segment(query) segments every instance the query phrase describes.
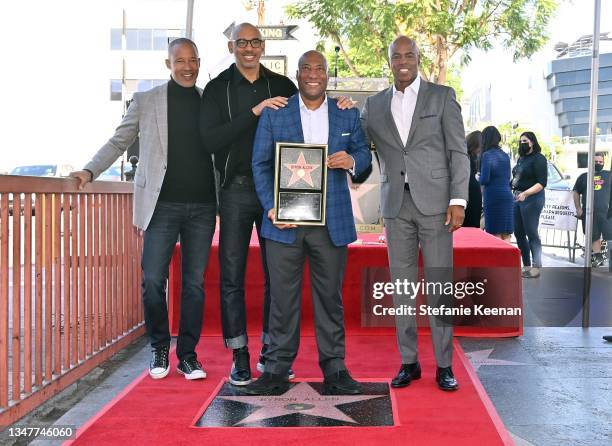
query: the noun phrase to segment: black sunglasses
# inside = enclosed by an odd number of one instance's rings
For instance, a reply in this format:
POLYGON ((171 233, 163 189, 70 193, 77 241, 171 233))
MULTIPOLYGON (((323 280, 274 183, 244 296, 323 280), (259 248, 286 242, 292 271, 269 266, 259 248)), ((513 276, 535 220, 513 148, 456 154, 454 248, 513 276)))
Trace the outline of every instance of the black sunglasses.
POLYGON ((249 39, 251 40, 244 39, 240 39, 234 40, 235 43, 237 47, 242 48, 246 48, 249 44, 254 48, 260 48, 264 41, 258 38, 254 38, 256 39, 249 39))

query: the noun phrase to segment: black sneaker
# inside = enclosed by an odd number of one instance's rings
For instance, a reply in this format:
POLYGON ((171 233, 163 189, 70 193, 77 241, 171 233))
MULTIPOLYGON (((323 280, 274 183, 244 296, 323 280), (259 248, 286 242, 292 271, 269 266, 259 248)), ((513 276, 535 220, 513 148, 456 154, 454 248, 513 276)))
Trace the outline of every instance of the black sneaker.
POLYGON ((340 370, 340 371, 324 376, 324 394, 329 395, 351 395, 362 394, 363 390, 361 384, 354 380, 350 375, 347 370, 340 370))
POLYGON ((592 261, 591 260, 592 266, 593 267, 599 267, 603 265, 605 261, 605 259, 602 253, 593 253, 591 257, 592 261))
POLYGON ((252 382, 250 366, 250 357, 247 346, 233 350, 233 362, 231 372, 229 378, 230 383, 237 386, 245 386, 252 382))
POLYGON ((243 392, 250 395, 280 395, 284 393, 289 389, 290 385, 286 378, 280 375, 264 372, 259 378, 242 389, 243 392))
POLYGON ((169 346, 162 346, 152 350, 152 356, 149 367, 149 375, 154 379, 160 379, 165 377, 168 375, 170 367, 169 366, 169 346))
POLYGON ((184 375, 187 380, 193 380, 206 378, 206 372, 202 368, 201 362, 200 364, 195 357, 190 357, 186 359, 180 360, 177 369, 179 373, 184 375))
MULTIPOLYGON (((265 353, 268 349, 268 345, 267 344, 263 344, 260 354, 258 362, 256 366, 257 371, 261 373, 264 373, 265 369, 265 364, 266 360, 265 357, 265 353)), ((295 378, 295 374, 293 370, 289 368, 287 379, 291 380, 295 378)))

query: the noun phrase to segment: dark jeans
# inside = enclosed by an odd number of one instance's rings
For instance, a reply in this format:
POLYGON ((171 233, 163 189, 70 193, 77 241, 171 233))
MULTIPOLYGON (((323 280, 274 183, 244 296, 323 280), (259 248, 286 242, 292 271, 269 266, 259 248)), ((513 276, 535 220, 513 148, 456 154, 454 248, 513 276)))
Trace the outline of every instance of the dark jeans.
POLYGON ((533 261, 533 266, 538 267, 542 267, 541 253, 542 255, 542 246, 538 231, 539 218, 545 203, 545 190, 528 197, 522 202, 514 201, 514 231, 518 246, 521 252, 522 260, 524 266, 531 266, 533 261))
POLYGON ((196 357, 195 348, 200 337, 202 324, 204 295, 203 276, 208 259, 215 227, 216 207, 215 203, 188 203, 158 202, 150 223, 144 234, 143 254, 141 263, 143 271, 142 291, 146 329, 152 347, 169 346, 170 338, 166 297, 166 287, 169 263, 177 240, 180 234, 181 250, 182 289, 180 311, 180 325, 177 343, 177 355, 180 360, 190 357, 196 357))
MULTIPOLYGON (((248 344, 246 321, 246 310, 244 284, 247 258, 252 231, 254 222, 259 236, 260 232, 263 212, 251 179, 240 177, 220 191, 220 223, 219 260, 220 266, 222 329, 226 347, 233 349, 241 348, 248 344)), ((268 322, 270 307, 270 296, 269 275, 266 260, 265 240, 259 237, 260 250, 264 275, 264 297, 262 342, 268 344, 268 322)))

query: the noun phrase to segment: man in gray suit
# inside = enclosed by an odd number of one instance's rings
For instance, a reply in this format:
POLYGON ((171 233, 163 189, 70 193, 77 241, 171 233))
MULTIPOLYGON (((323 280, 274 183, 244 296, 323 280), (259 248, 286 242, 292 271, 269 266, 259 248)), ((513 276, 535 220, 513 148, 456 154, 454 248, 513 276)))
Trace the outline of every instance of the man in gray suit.
MULTIPOLYGON (((393 86, 367 99, 362 114, 362 124, 365 132, 374 143, 379 156, 381 175, 381 211, 385 221, 390 269, 392 280, 417 282, 419 245, 422 251, 427 282, 434 282, 452 280, 453 253, 452 233, 462 225, 467 201, 470 169, 460 108, 452 89, 425 81, 419 77, 420 56, 416 42, 401 35, 389 47, 389 59, 394 78, 393 86)), ((417 332, 415 316, 396 316, 397 337, 403 365, 392 383, 392 387, 403 387, 422 376, 417 356, 417 332)), ((456 390, 458 385, 452 371, 452 325, 430 315, 430 323, 437 365, 436 381, 442 390, 456 390)), ((404 294, 394 294, 394 305, 398 307, 402 305, 415 306, 415 300, 404 294)), ((427 295, 429 307, 440 305, 443 296, 427 295)))
POLYGON ((215 185, 211 155, 202 148, 199 132, 199 114, 201 90, 195 86, 200 64, 196 45, 189 39, 181 38, 170 42, 166 64, 172 73, 169 82, 143 93, 135 93, 131 105, 114 135, 96 154, 83 170, 70 174, 78 179, 80 189, 96 178, 116 160, 140 136, 139 164, 134 180, 134 225, 145 231, 142 260, 143 276, 142 290, 146 328, 153 352, 148 372, 153 379, 164 378, 169 372, 169 356, 170 338, 166 300, 166 284, 170 259, 179 235, 181 242, 182 288, 180 326, 177 343, 178 371, 190 380, 205 378, 206 374, 197 359, 195 349, 201 333, 204 294, 203 277, 215 227, 216 209, 215 185))

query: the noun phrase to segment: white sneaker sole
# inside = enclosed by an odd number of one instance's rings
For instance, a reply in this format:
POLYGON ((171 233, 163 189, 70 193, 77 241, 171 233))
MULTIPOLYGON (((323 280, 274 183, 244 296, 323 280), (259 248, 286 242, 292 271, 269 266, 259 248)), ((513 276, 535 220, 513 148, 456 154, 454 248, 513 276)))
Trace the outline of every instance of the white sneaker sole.
MULTIPOLYGON (((257 371, 264 374, 265 368, 264 364, 258 362, 256 366, 257 371)), ((295 379, 295 373, 291 373, 288 375, 288 379, 290 380, 295 379)))
POLYGON ((149 371, 149 376, 153 379, 160 379, 164 378, 169 374, 170 368, 169 366, 168 368, 164 370, 165 371, 159 373, 155 373, 150 370, 149 371))
POLYGON ((202 379, 206 378, 206 372, 202 371, 193 372, 189 374, 184 373, 184 372, 177 368, 178 373, 184 375, 185 379, 189 380, 193 380, 202 379))
POLYGON ((231 384, 237 386, 245 386, 249 384, 254 380, 250 379, 247 381, 234 381, 230 376, 228 379, 231 384))

